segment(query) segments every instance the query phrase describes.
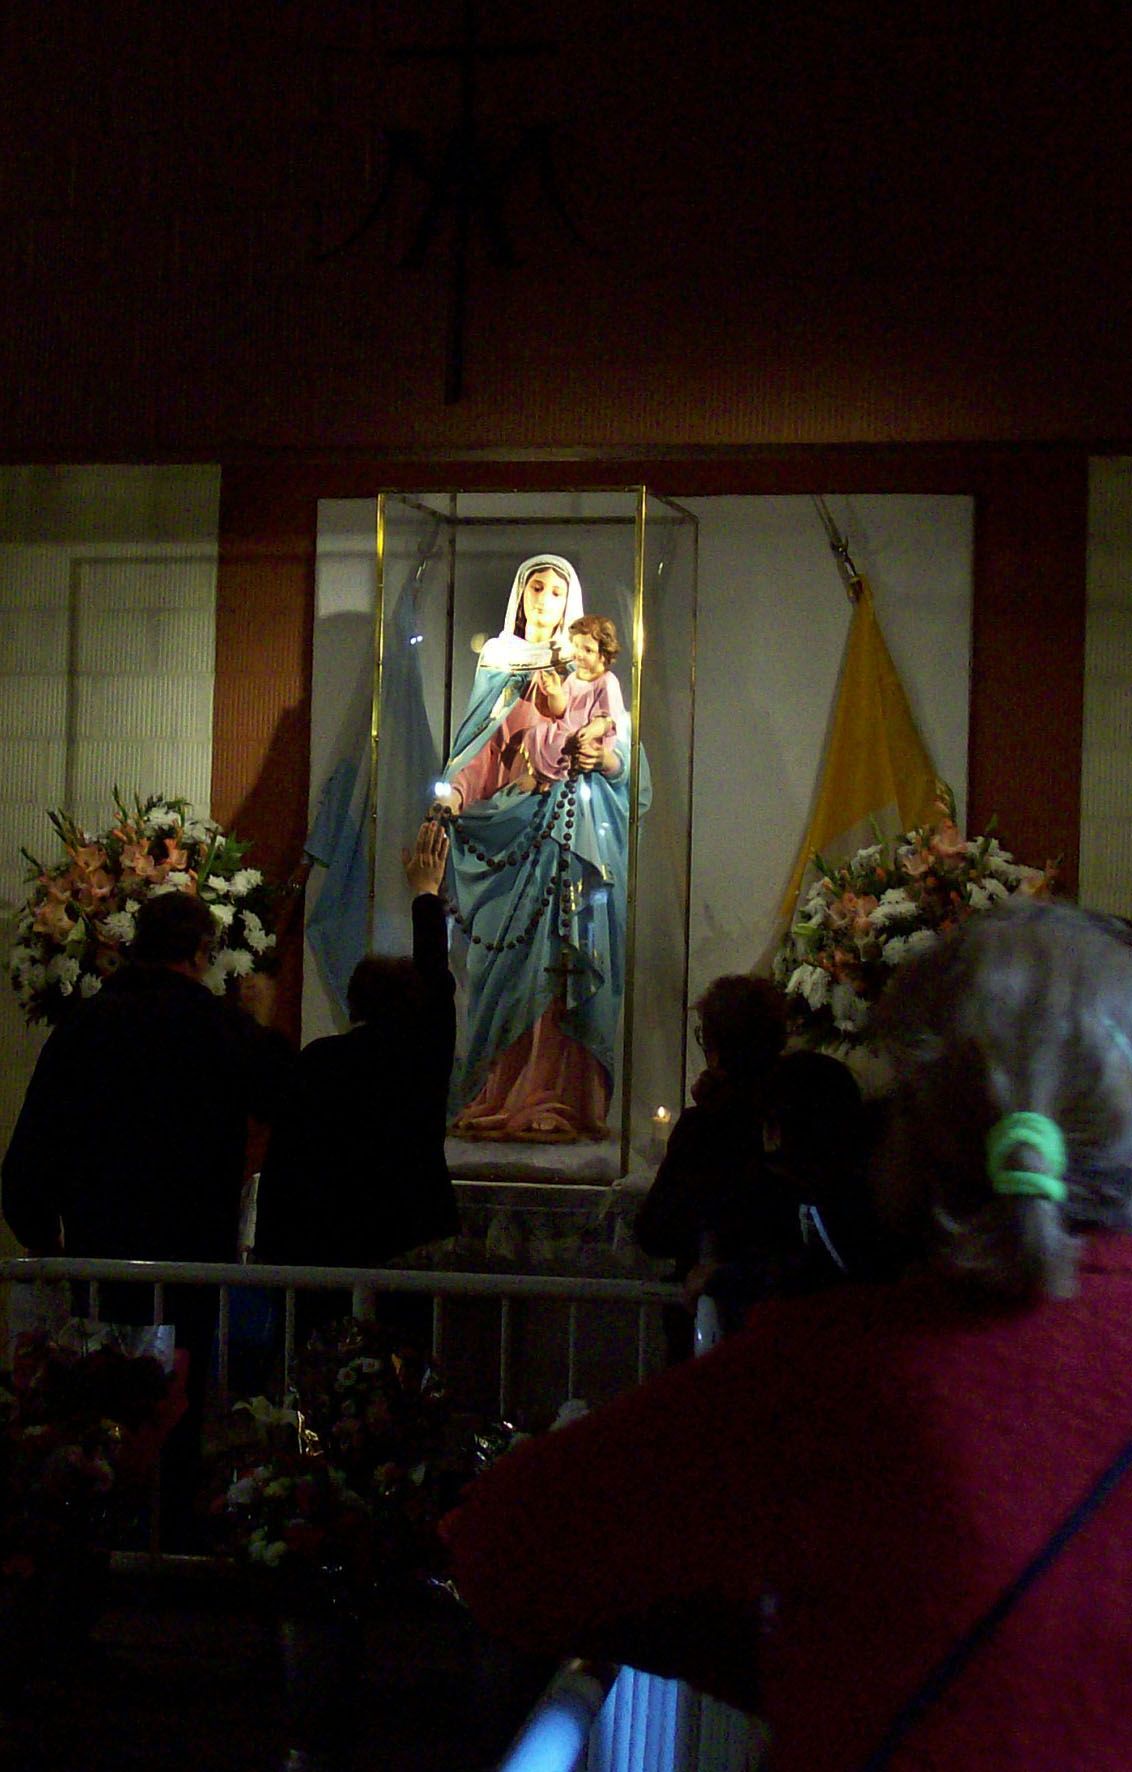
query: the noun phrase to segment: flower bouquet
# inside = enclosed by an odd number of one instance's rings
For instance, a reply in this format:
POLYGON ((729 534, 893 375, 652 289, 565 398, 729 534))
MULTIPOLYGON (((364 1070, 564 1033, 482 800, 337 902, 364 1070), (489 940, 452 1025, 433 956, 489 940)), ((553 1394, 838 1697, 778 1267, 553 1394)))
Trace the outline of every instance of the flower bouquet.
POLYGON ((931 946, 969 916, 988 909, 1017 893, 1035 896, 1048 894, 1057 870, 1051 862, 1041 869, 1020 864, 997 843, 991 829, 978 839, 966 840, 956 826, 954 793, 941 782, 938 822, 867 847, 837 865, 814 855, 820 875, 808 893, 776 955, 772 974, 788 995, 793 1030, 816 1044, 837 1043, 852 1049, 867 1036, 870 1014, 897 966, 904 959, 931 946))
POLYGON ((316 1332, 295 1367, 293 1405, 278 1410, 259 1398, 235 1406, 247 1413, 254 1437, 210 1507, 224 1550, 245 1563, 302 1579, 317 1573, 345 1580, 358 1592, 404 1578, 438 1573, 445 1557, 437 1526, 475 1474, 510 1445, 513 1435, 508 1424, 475 1420, 455 1411, 441 1374, 430 1359, 402 1343, 393 1331, 379 1323, 349 1318, 316 1332))
POLYGON ((214 960, 204 982, 219 995, 231 980, 261 966, 276 942, 270 921, 274 895, 260 871, 243 865, 248 846, 210 820, 197 818, 187 801, 157 794, 128 806, 114 790, 115 820, 101 833, 86 832, 63 810, 47 814, 64 850, 63 858, 47 865, 22 849, 31 870, 29 896, 19 918, 8 970, 26 1019, 54 1023, 72 1001, 95 994, 128 954, 139 906, 151 894, 176 890, 195 893, 210 905, 217 932, 214 960))
POLYGON ((286 1575, 301 1578, 305 1572, 327 1576, 343 1575, 359 1587, 367 1581, 373 1568, 373 1524, 369 1508, 340 1471, 322 1458, 309 1456, 297 1447, 242 1469, 229 1484, 215 1513, 222 1518, 221 1542, 226 1550, 251 1565, 273 1570, 285 1566, 286 1575))
POLYGON ((54 1656, 79 1647, 98 1613, 109 1552, 120 1529, 130 1524, 146 1498, 146 1483, 165 1437, 186 1407, 180 1377, 149 1352, 131 1352, 110 1326, 71 1322, 54 1335, 39 1331, 16 1337, 11 1373, 0 1375, 0 1641, 5 1678, 16 1685, 44 1652, 54 1656))

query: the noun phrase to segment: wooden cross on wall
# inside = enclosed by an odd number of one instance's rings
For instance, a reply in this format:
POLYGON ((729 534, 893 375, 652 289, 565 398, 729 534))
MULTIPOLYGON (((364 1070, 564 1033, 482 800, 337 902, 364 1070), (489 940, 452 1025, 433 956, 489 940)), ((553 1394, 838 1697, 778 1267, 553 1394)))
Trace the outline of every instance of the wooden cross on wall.
POLYGON ((575 239, 580 240, 559 193, 550 147, 550 130, 546 124, 525 127, 512 152, 494 160, 487 150, 477 116, 478 80, 481 65, 519 57, 545 55, 553 46, 540 40, 491 44, 481 38, 474 0, 463 0, 461 36, 454 42, 394 49, 389 58, 396 63, 454 63, 459 73, 458 120, 445 141, 438 165, 432 164, 420 133, 412 130, 387 130, 388 164, 381 190, 350 235, 318 256, 323 261, 344 253, 369 231, 384 210, 396 178, 406 170, 424 185, 427 199, 412 241, 401 263, 407 268, 423 267, 446 215, 453 221, 448 264, 449 286, 444 365, 444 403, 456 403, 463 394, 472 233, 476 223, 482 228, 491 262, 508 267, 518 262, 504 213, 506 193, 515 175, 524 164, 534 163, 544 197, 575 239))

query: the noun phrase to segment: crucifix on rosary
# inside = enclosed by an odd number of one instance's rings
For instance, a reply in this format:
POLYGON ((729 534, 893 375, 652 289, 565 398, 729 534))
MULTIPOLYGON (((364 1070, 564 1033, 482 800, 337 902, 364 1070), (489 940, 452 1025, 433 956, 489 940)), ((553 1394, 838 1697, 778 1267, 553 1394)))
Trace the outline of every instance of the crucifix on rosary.
POLYGON ((561 947, 557 963, 544 969, 546 973, 557 980, 556 997, 564 1003, 567 998, 567 986, 570 977, 586 975, 587 967, 573 963, 572 953, 565 941, 561 947))
POLYGON ((381 190, 348 236, 318 256, 321 262, 347 251, 373 226, 386 207, 395 179, 405 170, 425 186, 426 201, 411 244, 401 262, 406 269, 424 266, 445 217, 452 219, 448 264, 449 289, 444 368, 444 402, 456 403, 463 394, 471 245, 474 226, 481 228, 492 264, 510 266, 518 261, 504 213, 506 195, 515 176, 526 163, 534 164, 544 196, 575 239, 580 239, 560 197, 550 147, 550 129, 544 124, 525 127, 510 153, 492 156, 484 139, 478 115, 478 77, 481 64, 546 53, 550 46, 542 41, 491 43, 481 39, 474 0, 463 0, 462 34, 454 43, 393 49, 390 59, 396 63, 454 63, 460 76, 457 122, 444 143, 438 164, 431 160, 419 131, 386 130, 389 158, 381 190))

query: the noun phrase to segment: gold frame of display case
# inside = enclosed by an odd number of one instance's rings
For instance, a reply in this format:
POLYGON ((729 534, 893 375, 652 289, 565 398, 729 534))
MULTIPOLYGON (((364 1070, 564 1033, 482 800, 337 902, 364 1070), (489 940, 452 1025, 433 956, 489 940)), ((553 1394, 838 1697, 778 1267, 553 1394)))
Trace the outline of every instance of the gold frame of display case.
MULTIPOLYGON (((675 502, 638 487, 545 493, 382 492, 376 496, 372 534, 375 561, 369 725, 368 849, 371 941, 378 950, 405 951, 407 938, 382 908, 404 898, 398 850, 427 808, 467 703, 481 646, 500 629, 518 562, 540 551, 564 555, 578 567, 586 613, 613 616, 623 648, 615 666, 631 721, 624 981, 609 1118, 610 1138, 572 1141, 449 1137, 449 1166, 457 1179, 605 1185, 631 1172, 654 1167, 670 1120, 682 1105, 686 1051, 698 555, 698 519, 675 502)), ((453 937, 454 967, 463 988, 457 936, 453 937)))

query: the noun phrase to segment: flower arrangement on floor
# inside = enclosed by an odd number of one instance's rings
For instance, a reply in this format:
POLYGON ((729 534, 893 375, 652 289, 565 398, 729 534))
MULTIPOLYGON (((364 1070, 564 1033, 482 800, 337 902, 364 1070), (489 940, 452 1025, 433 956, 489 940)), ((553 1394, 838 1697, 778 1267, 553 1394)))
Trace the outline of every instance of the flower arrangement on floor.
POLYGON ((474 1475, 510 1446, 514 1434, 506 1424, 477 1422, 456 1412, 438 1367, 380 1323, 349 1318, 315 1333, 295 1369, 293 1407, 273 1408, 261 1397, 238 1405, 258 1432, 210 1506, 222 1549, 237 1559, 302 1581, 314 1576, 346 1582, 358 1597, 392 1580, 441 1571, 444 1553, 437 1527, 474 1475))
POLYGON ((934 945, 949 929, 1015 894, 1047 895, 1057 870, 1051 862, 1041 869, 1019 864, 998 843, 991 830, 975 840, 965 839, 956 825, 954 795, 946 783, 939 784, 939 821, 865 848, 836 865, 815 854, 820 876, 808 893, 776 955, 772 974, 787 992, 793 1029, 817 1044, 836 1042, 852 1048, 866 1038, 871 1011, 896 967, 903 959, 934 945))
POLYGON ((55 809, 47 815, 64 848, 63 858, 48 865, 21 850, 31 869, 29 896, 19 918, 8 971, 26 1019, 54 1023, 73 1001, 95 994, 128 953, 140 904, 153 893, 180 890, 197 894, 209 904, 217 929, 216 956, 204 982, 219 995, 230 980, 260 967, 276 942, 271 928, 274 893, 259 870, 243 865, 249 847, 208 819, 197 818, 186 800, 157 794, 128 806, 114 789, 115 818, 107 830, 94 834, 81 829, 70 814, 55 809))
POLYGON ((111 1531, 114 1508, 128 1509, 144 1495, 144 1485, 165 1437, 185 1409, 183 1385, 154 1353, 130 1350, 130 1340, 146 1333, 73 1321, 53 1335, 41 1330, 16 1337, 11 1374, 0 1375, 0 1578, 26 1581, 49 1572, 60 1559, 71 1559, 111 1531))

